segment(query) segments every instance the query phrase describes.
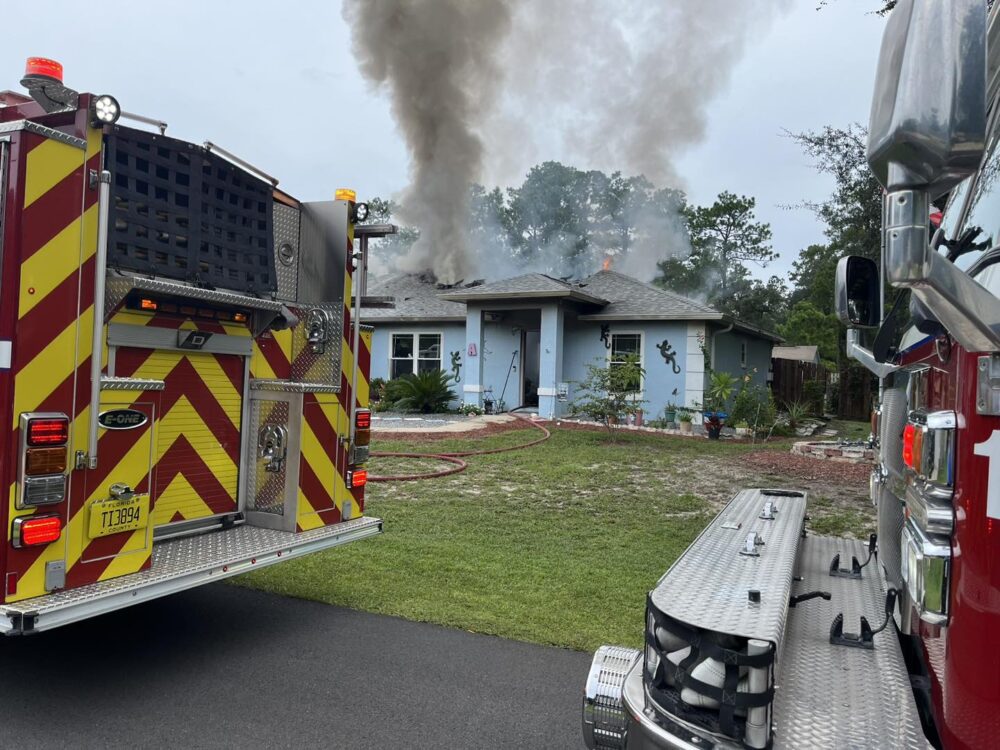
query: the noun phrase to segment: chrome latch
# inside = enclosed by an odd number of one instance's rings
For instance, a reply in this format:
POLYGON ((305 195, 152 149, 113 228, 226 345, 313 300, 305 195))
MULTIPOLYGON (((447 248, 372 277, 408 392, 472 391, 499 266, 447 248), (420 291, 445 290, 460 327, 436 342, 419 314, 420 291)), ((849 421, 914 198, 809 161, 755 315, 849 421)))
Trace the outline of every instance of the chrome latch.
POLYGON ((758 518, 765 520, 774 520, 778 511, 773 501, 766 501, 758 518))
POLYGON ((288 432, 286 427, 279 425, 266 425, 259 431, 258 442, 258 456, 265 464, 264 471, 272 473, 280 473, 283 468, 287 453, 287 442, 288 432))
POLYGON ((1000 355, 994 354, 981 356, 978 358, 977 377, 977 389, 976 410, 979 415, 1000 416, 1000 355))
POLYGON ((317 354, 321 354, 325 352, 325 348, 329 337, 330 325, 330 317, 328 312, 319 308, 313 308, 309 312, 306 318, 306 337, 312 351, 317 354))
POLYGON ((135 491, 128 484, 118 482, 111 485, 109 491, 111 498, 118 500, 132 500, 136 495, 135 491))
POLYGON ((764 541, 756 531, 751 531, 746 537, 743 545, 739 552, 739 554, 746 556, 759 556, 759 553, 756 547, 764 545, 764 541))

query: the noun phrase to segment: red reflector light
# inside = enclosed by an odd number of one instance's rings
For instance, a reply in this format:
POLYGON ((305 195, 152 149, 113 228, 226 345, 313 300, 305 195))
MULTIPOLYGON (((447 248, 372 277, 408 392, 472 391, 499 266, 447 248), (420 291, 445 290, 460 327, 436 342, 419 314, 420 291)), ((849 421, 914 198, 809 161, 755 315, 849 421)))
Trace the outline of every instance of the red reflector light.
POLYGON ((61 83, 63 82, 63 65, 56 61, 42 57, 29 57, 26 62, 25 73, 25 77, 32 76, 42 76, 56 80, 61 83))
POLYGON ((27 444, 32 447, 40 446, 64 445, 68 440, 69 422, 67 418, 34 418, 28 420, 27 437, 27 444))
POLYGON ((914 440, 916 431, 916 427, 912 424, 907 424, 904 430, 903 437, 903 441, 902 456, 904 464, 913 469, 913 456, 914 440))
POLYGON ((20 546, 34 546, 51 543, 58 540, 61 534, 61 519, 57 516, 41 516, 37 517, 16 519, 15 524, 19 525, 19 533, 15 533, 15 541, 19 542, 20 546))
POLYGON ((365 486, 367 482, 367 470, 361 469, 352 471, 350 479, 350 488, 360 488, 365 486))
POLYGON ((371 414, 369 410, 357 410, 355 417, 355 426, 359 429, 370 429, 371 425, 371 414))

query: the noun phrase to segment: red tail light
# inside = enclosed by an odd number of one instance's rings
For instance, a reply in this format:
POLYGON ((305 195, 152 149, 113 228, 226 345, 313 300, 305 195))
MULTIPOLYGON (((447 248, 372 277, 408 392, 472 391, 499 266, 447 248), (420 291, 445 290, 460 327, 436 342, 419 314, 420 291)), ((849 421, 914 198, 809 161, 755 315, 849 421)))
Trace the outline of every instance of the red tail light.
POLYGON ((912 424, 907 424, 904 429, 902 455, 903 461, 906 466, 913 468, 913 455, 914 439, 916 431, 916 427, 912 424))
POLYGON ((367 470, 361 469, 356 469, 349 472, 348 479, 348 484, 351 489, 365 487, 367 481, 367 470))
POLYGON ((359 429, 370 429, 371 425, 371 412, 366 409, 359 409, 355 415, 355 426, 359 429))
POLYGON ((12 539, 15 547, 35 546, 52 543, 60 538, 62 525, 60 516, 51 515, 47 516, 23 517, 15 519, 12 539))
POLYGON ((32 447, 41 446, 53 446, 62 445, 68 442, 69 432, 69 418, 61 417, 51 418, 43 417, 29 419, 27 429, 27 444, 32 447))

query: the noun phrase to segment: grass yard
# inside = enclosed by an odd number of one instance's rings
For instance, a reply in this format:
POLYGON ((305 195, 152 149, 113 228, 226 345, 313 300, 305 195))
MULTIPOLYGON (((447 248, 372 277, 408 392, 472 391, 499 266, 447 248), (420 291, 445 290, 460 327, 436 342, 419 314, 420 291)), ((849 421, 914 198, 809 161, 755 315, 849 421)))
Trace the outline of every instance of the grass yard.
MULTIPOLYGON (((741 456, 762 446, 626 432, 612 445, 602 432, 554 427, 551 440, 528 450, 470 458, 466 472, 437 480, 368 485, 367 514, 384 518, 386 532, 382 536, 243 576, 237 583, 278 593, 516 639, 586 650, 605 642, 640 645, 645 594, 736 489, 746 486, 806 486, 822 500, 811 514, 827 533, 851 533, 864 537, 872 526, 865 486, 859 482, 795 480, 744 461, 741 456)), ((376 440, 376 451, 457 451, 528 442, 538 431, 517 429, 488 436, 404 442, 376 440)), ((424 471, 442 464, 410 459, 373 459, 369 470, 380 475, 424 471)), ((789 443, 770 444, 768 450, 788 452, 789 443)))

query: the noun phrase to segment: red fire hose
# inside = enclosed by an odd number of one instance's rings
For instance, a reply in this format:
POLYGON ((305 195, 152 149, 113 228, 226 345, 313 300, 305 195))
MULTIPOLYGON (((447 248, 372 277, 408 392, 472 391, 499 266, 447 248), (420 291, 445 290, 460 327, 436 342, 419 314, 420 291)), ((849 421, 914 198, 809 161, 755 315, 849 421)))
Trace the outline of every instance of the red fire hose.
POLYGON ((538 444, 548 439, 551 435, 550 431, 542 425, 521 416, 513 415, 532 427, 541 431, 544 436, 520 445, 474 451, 442 453, 390 452, 373 451, 371 457, 381 457, 434 459, 454 464, 453 467, 433 472, 383 476, 368 476, 368 482, 380 482, 407 481, 443 477, 458 473, 465 470, 469 464, 461 459, 467 457, 500 453, 524 449, 538 444))

